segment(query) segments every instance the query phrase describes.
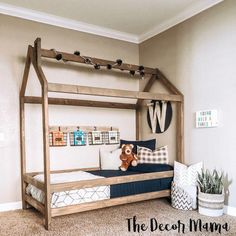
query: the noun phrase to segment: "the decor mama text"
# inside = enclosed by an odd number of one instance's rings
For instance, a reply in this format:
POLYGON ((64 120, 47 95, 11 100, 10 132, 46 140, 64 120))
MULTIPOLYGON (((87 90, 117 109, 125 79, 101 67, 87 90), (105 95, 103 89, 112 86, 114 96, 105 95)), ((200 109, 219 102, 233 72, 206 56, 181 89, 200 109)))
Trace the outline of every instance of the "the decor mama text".
POLYGON ((137 218, 138 217, 134 216, 131 218, 126 218, 128 226, 128 231, 131 232, 135 232, 139 233, 145 231, 155 232, 156 231, 175 231, 179 233, 194 232, 213 232, 220 233, 220 234, 224 231, 229 231, 230 228, 228 223, 221 224, 214 222, 204 222, 203 223, 201 219, 191 219, 191 217, 187 223, 182 223, 179 219, 176 223, 172 224, 157 222, 159 221, 155 218, 150 218, 149 222, 147 223, 139 223, 137 222, 137 218))

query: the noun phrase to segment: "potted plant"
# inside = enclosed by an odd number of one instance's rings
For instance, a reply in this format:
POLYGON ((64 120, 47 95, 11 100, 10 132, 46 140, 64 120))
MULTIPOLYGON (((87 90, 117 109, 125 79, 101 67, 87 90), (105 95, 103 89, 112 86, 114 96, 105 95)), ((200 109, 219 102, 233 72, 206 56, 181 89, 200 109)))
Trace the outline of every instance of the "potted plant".
POLYGON ((208 170, 204 170, 202 169, 201 173, 198 173, 198 191, 199 189, 198 195, 198 199, 199 213, 204 215, 211 216, 220 216, 223 214, 224 200, 224 189, 222 179, 223 179, 223 175, 222 173, 220 174, 214 169, 212 173, 208 170))

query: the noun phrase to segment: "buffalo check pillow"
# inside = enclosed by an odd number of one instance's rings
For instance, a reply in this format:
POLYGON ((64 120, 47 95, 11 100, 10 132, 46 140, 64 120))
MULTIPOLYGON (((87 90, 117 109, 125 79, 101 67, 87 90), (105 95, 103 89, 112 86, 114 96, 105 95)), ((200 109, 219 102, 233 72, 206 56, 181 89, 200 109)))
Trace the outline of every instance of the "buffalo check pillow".
POLYGON ((147 148, 138 146, 137 149, 138 163, 163 164, 168 164, 168 150, 167 146, 165 146, 161 147, 156 150, 152 151, 152 150, 147 148))

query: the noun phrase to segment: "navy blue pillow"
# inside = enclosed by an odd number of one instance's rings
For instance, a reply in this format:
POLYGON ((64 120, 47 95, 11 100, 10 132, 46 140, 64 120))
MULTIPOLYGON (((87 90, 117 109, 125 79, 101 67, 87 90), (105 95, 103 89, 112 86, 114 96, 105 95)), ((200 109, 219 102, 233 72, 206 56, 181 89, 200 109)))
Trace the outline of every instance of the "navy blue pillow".
POLYGON ((167 164, 152 164, 148 163, 150 164, 139 164, 136 166, 129 166, 128 171, 134 171, 144 173, 157 172, 173 170, 173 167, 167 164))
POLYGON ((133 144, 134 146, 133 151, 136 155, 137 153, 137 146, 145 147, 151 149, 153 152, 156 148, 156 139, 154 139, 143 141, 134 141, 122 140, 121 138, 120 143, 120 147, 124 144, 133 144))

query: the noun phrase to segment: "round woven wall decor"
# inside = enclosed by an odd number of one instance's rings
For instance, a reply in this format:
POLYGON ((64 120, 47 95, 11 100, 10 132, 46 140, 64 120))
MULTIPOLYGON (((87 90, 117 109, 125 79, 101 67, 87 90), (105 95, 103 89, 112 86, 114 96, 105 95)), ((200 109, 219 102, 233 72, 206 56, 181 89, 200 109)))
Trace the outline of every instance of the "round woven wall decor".
MULTIPOLYGON (((165 131, 161 132, 160 126, 158 120, 157 118, 157 121, 156 129, 155 133, 161 133, 165 132, 169 127, 172 119, 172 109, 171 102, 168 101, 167 104, 166 110, 166 114, 164 130, 165 131)), ((162 111, 162 102, 158 100, 159 101, 152 100, 151 103, 155 103, 154 104, 153 110, 155 110, 155 106, 156 102, 158 102, 160 106, 160 110, 162 111)), ((148 109, 147 111, 147 121, 150 128, 151 129, 152 129, 151 124, 149 113, 148 109)))

